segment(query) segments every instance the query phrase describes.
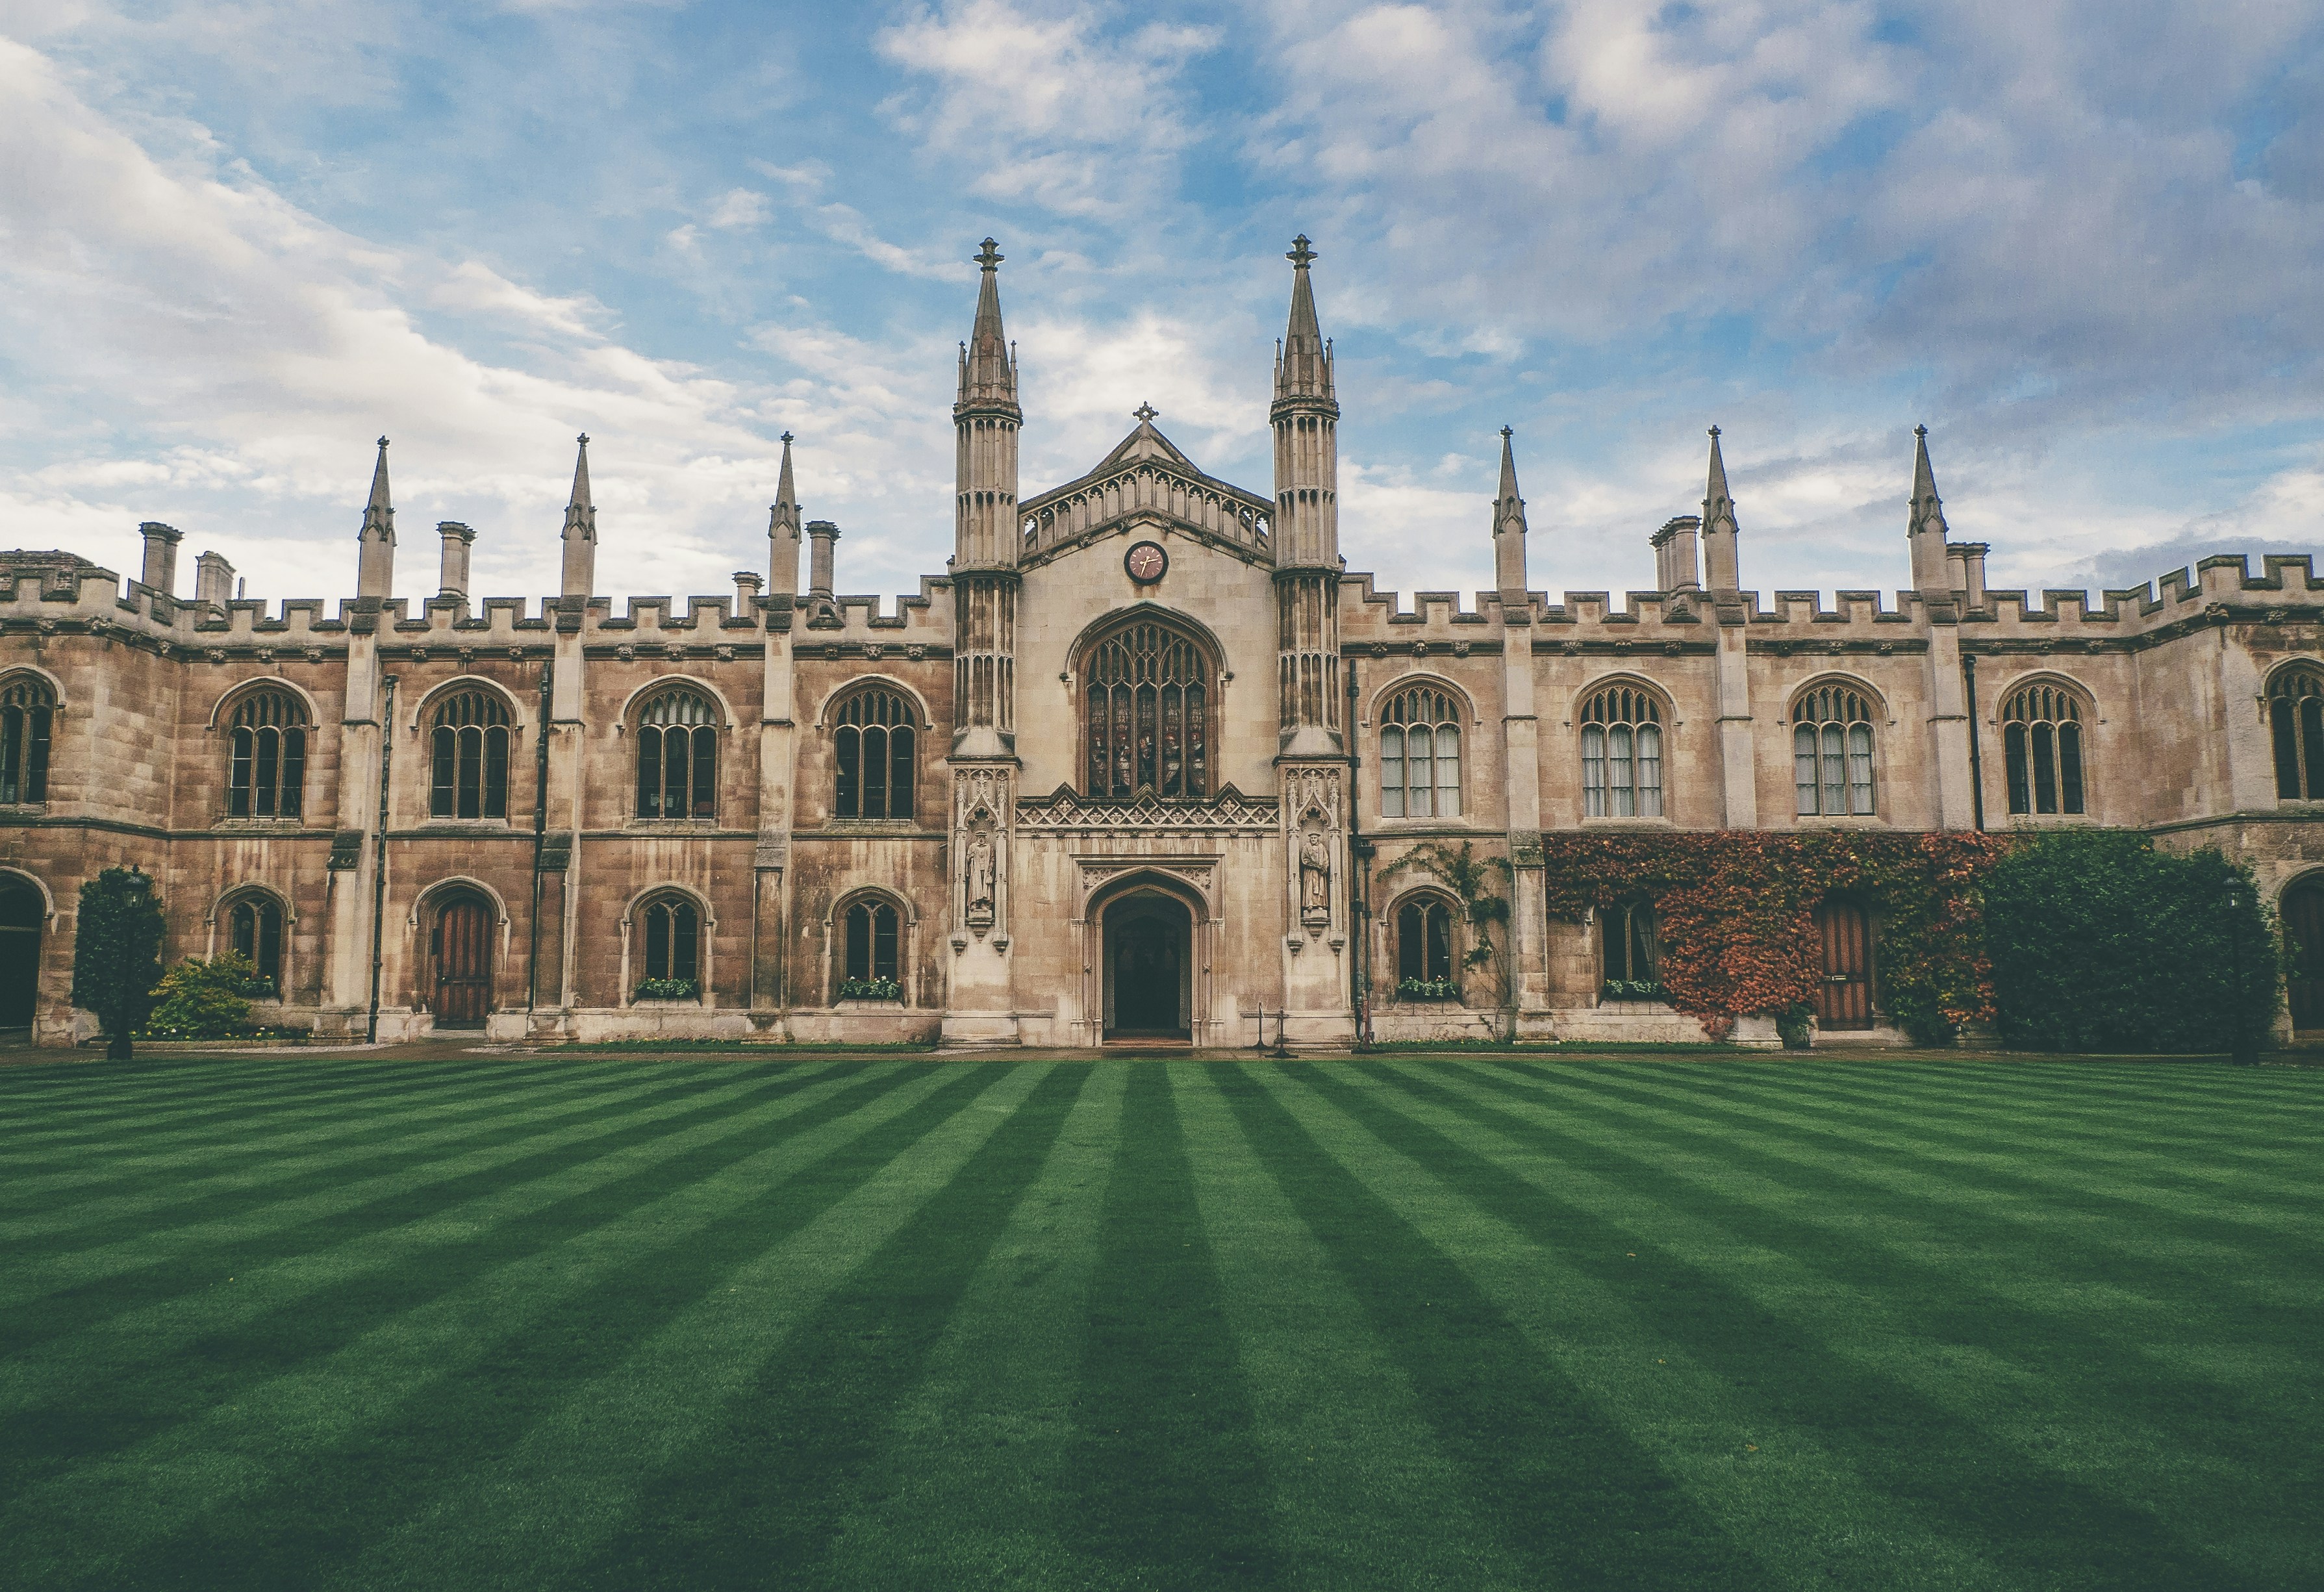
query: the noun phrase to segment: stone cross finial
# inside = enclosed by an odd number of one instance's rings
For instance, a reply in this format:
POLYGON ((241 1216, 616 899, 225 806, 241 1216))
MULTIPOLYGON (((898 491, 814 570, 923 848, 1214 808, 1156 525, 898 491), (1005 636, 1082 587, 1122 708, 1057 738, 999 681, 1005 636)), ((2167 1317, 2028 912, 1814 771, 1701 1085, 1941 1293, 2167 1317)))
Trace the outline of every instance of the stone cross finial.
POLYGON ((787 431, 781 435, 779 440, 785 444, 788 444, 792 443, 794 439, 792 434, 787 431))
POLYGON ((997 252, 997 239, 988 236, 982 243, 982 251, 974 258, 986 272, 997 271, 997 266, 1005 257, 997 252))
POLYGON ((1293 249, 1285 257, 1291 261, 1296 269, 1305 270, 1317 255, 1310 247, 1310 239, 1303 234, 1295 238, 1293 249))
POLYGON ((1143 424, 1148 424, 1159 413, 1148 402, 1142 401, 1139 407, 1133 411, 1134 417, 1143 424))
POLYGON ((1499 430, 1499 435, 1506 440, 1513 437, 1513 428, 1506 425, 1499 430))
POLYGON ((1709 435, 1715 439, 1721 434, 1720 427, 1714 425, 1709 428, 1709 435))

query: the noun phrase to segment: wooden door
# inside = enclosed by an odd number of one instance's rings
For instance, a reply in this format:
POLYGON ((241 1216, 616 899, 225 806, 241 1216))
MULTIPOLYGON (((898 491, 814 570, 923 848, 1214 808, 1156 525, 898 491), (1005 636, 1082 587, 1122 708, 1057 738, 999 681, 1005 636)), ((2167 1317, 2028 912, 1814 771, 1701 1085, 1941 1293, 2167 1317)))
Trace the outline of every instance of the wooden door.
POLYGON ((1821 944, 1823 974, 1813 1004, 1820 1025, 1825 1030, 1864 1030, 1873 1026, 1872 982, 1873 962, 1870 926, 1865 911, 1854 903, 1832 900, 1817 908, 1815 920, 1821 944))
POLYGON ((2282 929, 2292 962, 2287 976, 2288 996, 2293 1027, 2297 1030, 2324 1028, 2324 886, 2305 881, 2284 893, 2280 905, 2282 929))
POLYGON ((436 977, 434 1011, 438 1027, 481 1027, 491 1007, 491 933, 493 916, 486 902, 473 897, 462 897, 446 905, 438 916, 433 945, 436 977))
POLYGON ((45 911, 43 898, 27 886, 12 885, 0 889, 0 1030, 28 1029, 33 1025, 38 1001, 39 970, 45 911))

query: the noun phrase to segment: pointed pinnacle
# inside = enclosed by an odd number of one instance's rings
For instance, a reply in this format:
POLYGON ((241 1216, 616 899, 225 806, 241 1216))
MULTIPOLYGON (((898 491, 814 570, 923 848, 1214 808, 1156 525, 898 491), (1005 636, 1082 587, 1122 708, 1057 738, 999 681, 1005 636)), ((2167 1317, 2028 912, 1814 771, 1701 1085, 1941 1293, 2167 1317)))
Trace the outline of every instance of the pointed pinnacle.
POLYGON ((390 489, 387 464, 388 439, 383 436, 377 442, 378 452, 368 506, 376 510, 385 510, 391 507, 390 489))
POLYGON ((1513 454, 1512 428, 1504 425, 1500 432, 1503 442, 1499 497, 1504 506, 1520 500, 1513 454))
POLYGON ((1707 495, 1713 502, 1729 498, 1729 493, 1720 439, 1720 430, 1716 425, 1710 428, 1711 443, 1707 495))
POLYGON ((1927 444, 1927 428, 1923 425, 1915 427, 1916 445, 1914 483, 1912 492, 1913 501, 1916 508, 1922 503, 1937 496, 1927 444))
POLYGON ((568 511, 593 509, 587 465, 586 447, 590 438, 584 433, 577 437, 576 463, 571 492, 568 502, 568 511))

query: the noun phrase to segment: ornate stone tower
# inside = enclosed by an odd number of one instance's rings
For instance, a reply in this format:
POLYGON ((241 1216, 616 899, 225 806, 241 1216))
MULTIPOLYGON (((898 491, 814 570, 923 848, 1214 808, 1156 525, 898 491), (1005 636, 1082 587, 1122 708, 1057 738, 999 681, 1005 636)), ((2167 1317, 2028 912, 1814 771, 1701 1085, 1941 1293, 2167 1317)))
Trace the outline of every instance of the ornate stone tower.
POLYGON ((796 494, 792 454, 793 435, 787 431, 781 436, 782 453, 776 502, 770 506, 769 596, 794 598, 798 593, 799 552, 802 532, 800 511, 796 494))
POLYGON ((1941 595, 1953 589, 1947 551, 1948 529, 1935 485, 1927 445, 1926 426, 1917 426, 1914 472, 1908 520, 1908 538, 1911 569, 1915 586, 1926 596, 1941 595))
POLYGON ((1018 1037, 1011 980, 1010 902, 1016 774, 1013 666, 1021 578, 1018 559, 1019 433, 1022 421, 1016 363, 1003 329, 996 272, 1003 257, 989 236, 975 257, 982 274, 972 336, 961 347, 956 402, 956 531, 952 578, 955 607, 950 866, 952 993, 943 1035, 951 1043, 1014 1044, 1018 1037))
POLYGON ((1283 997, 1294 1044, 1338 1043, 1352 1032, 1351 946, 1347 823, 1350 786, 1342 731, 1344 710, 1338 640, 1338 590, 1342 565, 1337 542, 1336 426, 1340 411, 1333 391, 1333 354, 1318 324, 1308 268, 1315 256, 1303 234, 1286 255, 1295 270, 1287 332, 1277 355, 1275 395, 1270 412, 1274 435, 1275 518, 1272 533, 1278 658, 1278 786, 1287 896, 1283 997))

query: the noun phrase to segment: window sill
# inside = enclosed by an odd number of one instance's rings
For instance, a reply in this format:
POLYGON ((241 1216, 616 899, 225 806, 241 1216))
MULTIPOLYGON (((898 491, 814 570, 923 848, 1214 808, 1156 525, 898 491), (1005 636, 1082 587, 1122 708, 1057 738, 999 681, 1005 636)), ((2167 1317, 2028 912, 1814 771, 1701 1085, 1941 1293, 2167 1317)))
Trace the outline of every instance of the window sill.
POLYGON ((622 826, 625 832, 660 833, 693 833, 712 834, 719 832, 719 823, 715 817, 673 819, 633 817, 625 820, 622 826))
POLYGON ((1804 828, 1855 828, 1883 829, 1890 827, 1886 817, 1876 813, 1866 814, 1794 814, 1795 825, 1804 828))
POLYGON ((874 834, 910 834, 918 833, 920 826, 916 819, 909 817, 872 818, 827 817, 822 827, 829 832, 874 834))
POLYGON ((1440 829, 1469 833, 1494 833, 1483 821, 1472 815, 1457 816, 1391 817, 1375 816, 1365 820, 1368 828, 1374 833, 1393 833, 1440 829))
POLYGON ((877 999, 866 998, 842 997, 835 1001, 830 1009, 835 1012, 902 1012, 910 1008, 903 999, 877 999))
POLYGON ((702 1009, 705 1004, 700 998, 656 999, 658 998, 634 999, 627 1003, 628 1008, 644 1010, 679 1010, 702 1009))
POLYGON ((508 818, 478 818, 464 819, 443 817, 429 817, 418 826, 422 832, 443 833, 496 833, 507 832, 517 826, 508 818))
POLYGON ((2038 828, 2089 826, 2098 824, 2098 819, 2086 813, 2074 814, 2009 814, 2005 815, 2004 822, 2009 828, 2038 828))
POLYGON ((1584 815, 1580 822, 1585 829, 1600 829, 1663 831, 1679 828, 1674 819, 1665 814, 1647 816, 1584 815))
POLYGON ((217 820, 217 828, 239 832, 281 833, 296 832, 307 827, 302 817, 241 817, 225 816, 217 820))
POLYGON ((1595 1009, 1623 1015, 1674 1015, 1677 1009, 1666 1001, 1650 1000, 1600 998, 1595 1009))

